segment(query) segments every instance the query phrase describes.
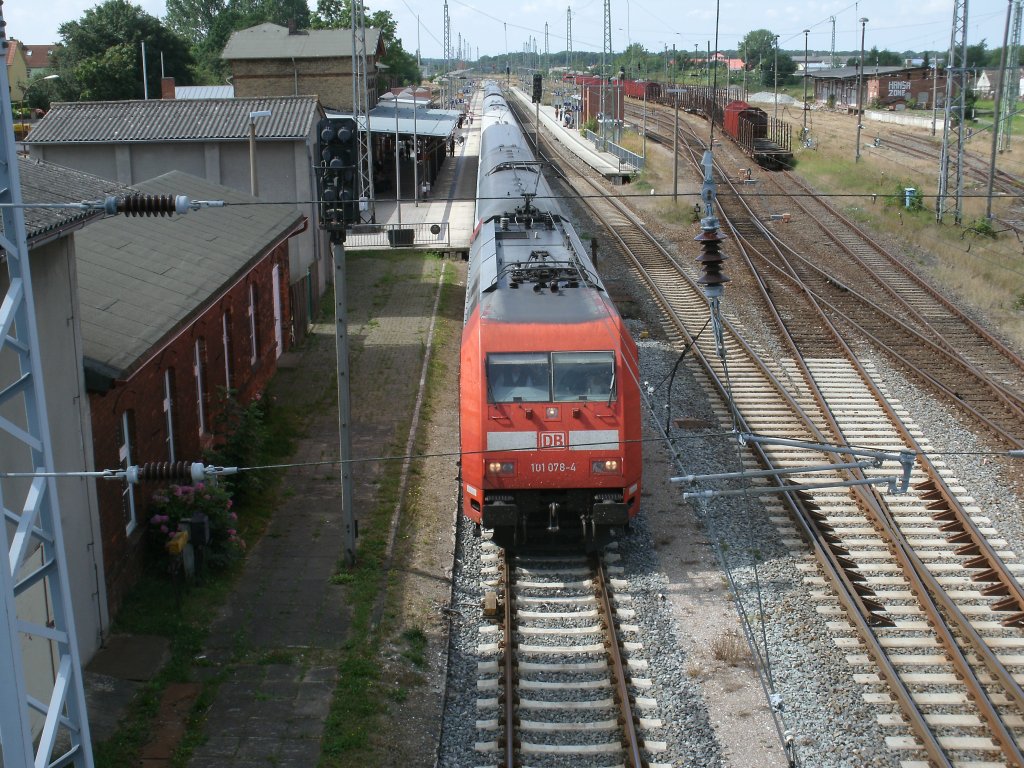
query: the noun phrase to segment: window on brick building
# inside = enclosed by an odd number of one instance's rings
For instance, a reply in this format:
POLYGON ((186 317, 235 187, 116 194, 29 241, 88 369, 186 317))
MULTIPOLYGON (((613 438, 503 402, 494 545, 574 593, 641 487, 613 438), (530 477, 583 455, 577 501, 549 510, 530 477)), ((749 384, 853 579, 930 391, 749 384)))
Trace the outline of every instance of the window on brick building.
MULTIPOLYGON (((127 470, 133 463, 133 455, 135 440, 135 433, 134 412, 130 410, 125 410, 118 423, 119 465, 121 469, 127 470)), ((138 523, 133 484, 124 480, 122 491, 122 499, 123 521, 125 525, 126 533, 130 534, 136 528, 138 523)))
POLYGON ((163 393, 163 401, 162 405, 165 422, 165 438, 168 460, 172 462, 176 461, 176 455, 174 421, 174 401, 175 389, 173 369, 168 368, 164 370, 163 393))
POLYGON ((230 390, 232 386, 232 353, 233 347, 231 335, 232 318, 230 310, 225 310, 222 316, 222 337, 225 371, 225 389, 230 390))
POLYGON ((196 388, 198 426, 200 435, 206 434, 207 430, 206 418, 207 414, 207 390, 205 369, 206 365, 206 344, 204 338, 200 337, 194 342, 194 351, 193 370, 196 388))
POLYGON ((251 365, 255 366, 258 359, 259 351, 258 322, 258 298, 255 284, 250 283, 249 288, 249 298, 248 311, 250 342, 250 359, 251 365))

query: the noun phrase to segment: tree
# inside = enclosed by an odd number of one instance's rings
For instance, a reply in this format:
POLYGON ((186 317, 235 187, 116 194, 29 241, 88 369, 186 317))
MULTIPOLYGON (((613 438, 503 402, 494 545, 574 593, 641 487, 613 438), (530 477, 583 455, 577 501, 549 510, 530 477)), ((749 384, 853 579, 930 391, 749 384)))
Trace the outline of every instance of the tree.
POLYGON ((740 50, 744 51, 744 58, 747 70, 764 69, 766 60, 769 68, 773 66, 776 49, 776 35, 768 29, 760 29, 748 32, 739 45, 740 50))
POLYGON ((159 20, 125 0, 108 0, 85 12, 80 20, 63 23, 58 30, 63 43, 55 49, 53 56, 60 79, 54 81, 60 98, 65 100, 92 99, 127 99, 142 98, 144 94, 141 43, 145 42, 147 50, 147 83, 150 93, 160 94, 161 68, 159 64, 162 56, 164 71, 186 85, 192 82, 193 60, 186 41, 161 24, 159 20))
POLYGON ((166 23, 178 34, 190 41, 196 65, 196 77, 203 82, 220 82, 229 72, 228 64, 220 58, 224 47, 233 32, 266 23, 273 23, 283 26, 293 21, 297 28, 308 28, 312 22, 306 0, 167 0, 166 23))
POLYGON ((987 45, 984 38, 979 43, 966 46, 966 66, 971 68, 976 67, 985 67, 988 61, 987 45))
POLYGON ((903 57, 898 53, 887 50, 880 51, 875 45, 870 51, 865 53, 865 65, 871 64, 877 66, 901 66, 903 63, 903 57))
MULTIPOLYGON (((422 76, 414 55, 403 50, 401 39, 397 37, 397 23, 390 12, 385 10, 372 12, 364 5, 363 15, 366 27, 380 30, 385 46, 385 53, 380 62, 387 67, 387 75, 395 85, 419 84, 422 76)), ((313 28, 322 29, 351 28, 351 0, 318 0, 317 10, 312 22, 313 28)))

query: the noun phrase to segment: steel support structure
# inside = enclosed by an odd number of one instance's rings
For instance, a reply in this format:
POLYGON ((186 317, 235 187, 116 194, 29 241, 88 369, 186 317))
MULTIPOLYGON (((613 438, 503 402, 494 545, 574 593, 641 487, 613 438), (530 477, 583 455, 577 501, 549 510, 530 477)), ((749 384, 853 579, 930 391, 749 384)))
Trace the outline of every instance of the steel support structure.
POLYGON ((568 5, 566 15, 566 38, 567 42, 566 59, 566 64, 567 72, 572 73, 572 17, 571 6, 568 5))
POLYGON ((444 66, 444 74, 442 84, 442 109, 449 109, 452 96, 450 92, 451 84, 451 65, 450 61, 451 41, 451 29, 448 2, 445 0, 443 10, 443 24, 444 28, 443 32, 444 36, 443 44, 444 66))
POLYGON ((1001 77, 1001 81, 1006 84, 1003 89, 1003 97, 1000 112, 999 152, 1009 151, 1012 132, 1013 117, 1016 112, 1019 87, 1010 87, 1013 83, 1020 66, 1019 50, 1021 42, 1022 0, 1013 0, 1012 14, 1009 46, 1004 49, 1007 55, 1005 65, 1001 77))
POLYGON ((602 118, 601 127, 602 151, 607 151, 607 130, 608 116, 606 106, 606 97, 607 85, 610 78, 606 69, 608 60, 613 54, 611 31, 611 0, 604 0, 603 7, 603 41, 601 65, 601 114, 602 118))
POLYGON ((352 0, 352 61, 353 83, 353 115, 359 127, 357 131, 358 143, 358 170, 360 183, 359 208, 360 220, 369 223, 375 223, 375 194, 373 176, 372 139, 369 123, 369 98, 364 8, 362 0, 352 0))
MULTIPOLYGON (((4 768, 41 768, 59 765, 92 768, 93 761, 81 669, 55 479, 51 476, 26 482, 7 479, 0 484, 0 502, 4 520, 0 527, 0 542, 8 556, 0 568, 4 626, 0 634, 0 746, 4 768), (42 692, 33 678, 33 695, 29 693, 25 657, 26 644, 49 643, 53 661, 53 682, 42 692), (46 600, 49 608, 47 620, 41 624, 29 618, 25 607, 28 600, 46 600), (33 732, 41 717, 42 726, 36 746, 33 732)), ((8 273, 8 284, 0 309, 0 372, 0 402, 4 407, 0 422, 0 442, 6 468, 51 473, 55 471, 45 397, 43 375, 22 199, 7 68, 0 68, 0 197, 3 232, 0 238, 8 273)), ((0 49, 6 54, 8 45, 0 12, 0 49)))
POLYGON ((941 223, 950 207, 951 196, 954 221, 958 226, 962 221, 963 174, 965 103, 967 85, 966 36, 968 13, 968 0, 954 0, 953 19, 950 45, 946 69, 946 83, 943 132, 936 202, 936 221, 941 223))
POLYGON ((832 68, 836 68, 835 46, 836 44, 836 20, 835 16, 830 16, 830 19, 832 27, 831 43, 830 58, 830 65, 832 68))

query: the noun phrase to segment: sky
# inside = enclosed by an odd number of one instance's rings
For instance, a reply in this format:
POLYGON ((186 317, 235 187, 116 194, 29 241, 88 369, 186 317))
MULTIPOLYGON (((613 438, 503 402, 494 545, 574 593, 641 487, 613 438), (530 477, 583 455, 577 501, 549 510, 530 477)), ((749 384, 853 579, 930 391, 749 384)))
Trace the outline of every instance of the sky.
MULTIPOLYGON (((612 50, 620 51, 633 41, 652 51, 668 48, 695 50, 737 48, 741 39, 753 29, 768 29, 779 35, 779 50, 804 51, 804 29, 809 29, 807 44, 810 51, 828 52, 832 46, 832 16, 835 20, 836 51, 859 51, 861 26, 857 19, 867 18, 863 38, 866 49, 911 50, 948 50, 954 0, 787 0, 719 0, 718 9, 712 0, 611 0, 612 50), (718 13, 718 46, 714 43, 718 13)), ((543 53, 546 23, 550 53, 566 49, 567 9, 571 8, 573 50, 602 50, 604 0, 572 0, 553 3, 542 0, 496 3, 491 0, 448 0, 452 49, 457 49, 460 35, 471 56, 522 52, 535 39, 537 50, 543 53)), ((443 57, 444 0, 364 0, 367 11, 389 10, 395 19, 404 48, 412 53, 419 45, 423 58, 443 57)), ((97 5, 96 0, 45 0, 45 12, 28 0, 3 3, 7 36, 31 45, 58 42, 57 28, 65 21, 80 19, 86 10, 97 5)), ((989 49, 1002 46, 1008 2, 1001 0, 968 0, 967 42, 970 46, 984 39, 989 49)), ((161 19, 165 13, 165 0, 133 0, 147 12, 161 19)))

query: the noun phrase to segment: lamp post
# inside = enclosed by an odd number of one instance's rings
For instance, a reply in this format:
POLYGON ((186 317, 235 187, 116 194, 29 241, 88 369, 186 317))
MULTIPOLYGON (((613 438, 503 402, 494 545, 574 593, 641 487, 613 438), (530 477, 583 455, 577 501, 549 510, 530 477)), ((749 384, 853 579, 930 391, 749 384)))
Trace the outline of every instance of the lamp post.
POLYGON ((860 158, 860 140, 862 125, 862 106, 863 100, 862 93, 864 58, 864 45, 866 24, 869 19, 862 16, 859 20, 862 25, 861 46, 860 53, 858 77, 857 92, 857 107, 856 114, 857 118, 855 156, 855 162, 859 162, 860 158))
POLYGON ((779 35, 774 35, 774 62, 773 66, 774 86, 774 119, 778 119, 778 75, 777 71, 778 51, 778 45, 779 35))
POLYGON ((251 193, 253 197, 258 197, 258 187, 255 150, 256 140, 256 118, 268 117, 272 114, 271 110, 259 110, 249 112, 249 153, 250 169, 251 193))
POLYGON ((807 135, 807 112, 808 108, 807 99, 808 67, 808 42, 809 28, 802 31, 805 36, 805 53, 804 57, 803 88, 803 138, 806 139, 807 135))
POLYGON ((50 81, 61 78, 59 74, 50 74, 28 83, 22 90, 20 102, 21 104, 21 109, 28 105, 28 94, 43 81, 50 81))

